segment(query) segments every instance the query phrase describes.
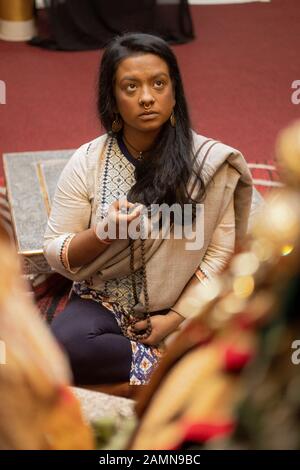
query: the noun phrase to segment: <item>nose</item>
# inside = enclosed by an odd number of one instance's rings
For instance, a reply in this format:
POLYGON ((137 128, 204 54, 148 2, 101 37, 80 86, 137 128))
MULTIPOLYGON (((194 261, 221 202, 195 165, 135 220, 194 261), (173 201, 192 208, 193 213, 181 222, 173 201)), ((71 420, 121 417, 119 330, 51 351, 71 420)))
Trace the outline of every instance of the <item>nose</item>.
POLYGON ((150 91, 149 87, 143 87, 139 98, 139 104, 142 106, 146 107, 146 108, 151 106, 154 102, 155 100, 152 94, 151 93, 151 89, 150 91))

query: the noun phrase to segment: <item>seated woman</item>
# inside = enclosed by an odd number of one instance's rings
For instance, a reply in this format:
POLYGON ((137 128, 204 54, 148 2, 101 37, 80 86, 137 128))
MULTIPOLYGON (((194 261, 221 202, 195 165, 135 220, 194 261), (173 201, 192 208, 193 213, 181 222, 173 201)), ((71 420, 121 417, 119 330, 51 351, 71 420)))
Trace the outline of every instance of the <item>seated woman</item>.
POLYGON ((49 263, 55 270, 74 281, 70 300, 66 308, 52 323, 52 331, 69 356, 76 384, 100 384, 127 381, 131 384, 146 384, 164 350, 164 339, 192 314, 187 306, 186 297, 195 295, 199 284, 209 282, 209 278, 223 269, 235 248, 246 233, 252 194, 252 180, 244 158, 238 151, 219 142, 201 136, 192 131, 179 68, 173 52, 161 38, 145 34, 126 34, 114 39, 104 51, 100 68, 98 106, 100 119, 107 133, 80 147, 73 155, 60 176, 45 236, 44 252, 49 263), (170 223, 169 237, 162 236, 162 223, 155 237, 148 237, 153 220, 144 209, 164 204, 170 208, 175 204, 181 208, 192 207, 193 225, 201 228, 202 240, 191 248, 186 236, 175 237, 175 217, 170 223), (133 236, 130 228, 135 223, 140 232, 140 237, 133 236), (113 234, 108 228, 114 225, 116 229, 113 234), (203 212, 198 210, 200 202, 204 208, 203 212), (118 229, 126 225, 122 235, 118 229))

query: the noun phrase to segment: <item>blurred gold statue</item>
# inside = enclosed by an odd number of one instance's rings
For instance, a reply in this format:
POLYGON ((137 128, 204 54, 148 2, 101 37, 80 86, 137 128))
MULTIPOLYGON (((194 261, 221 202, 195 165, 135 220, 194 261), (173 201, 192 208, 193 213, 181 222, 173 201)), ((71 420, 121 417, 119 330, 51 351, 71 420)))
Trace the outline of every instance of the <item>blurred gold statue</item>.
POLYGON ((300 382, 300 368, 291 361, 292 345, 299 338, 300 278, 300 120, 280 133, 276 148, 281 177, 285 187, 270 194, 253 224, 250 235, 241 252, 235 254, 229 264, 227 270, 205 287, 199 286, 199 299, 191 299, 191 306, 199 305, 197 315, 169 346, 168 352, 155 372, 148 387, 140 394, 137 409, 140 421, 130 445, 130 449, 164 449, 213 448, 300 449, 300 402, 299 398, 300 382))
POLYGON ((94 444, 91 429, 83 420, 78 402, 68 385, 71 378, 69 367, 65 358, 49 332, 32 300, 31 295, 22 276, 17 255, 0 222, 0 384, 0 450, 29 449, 39 450, 52 449, 92 449, 94 444))

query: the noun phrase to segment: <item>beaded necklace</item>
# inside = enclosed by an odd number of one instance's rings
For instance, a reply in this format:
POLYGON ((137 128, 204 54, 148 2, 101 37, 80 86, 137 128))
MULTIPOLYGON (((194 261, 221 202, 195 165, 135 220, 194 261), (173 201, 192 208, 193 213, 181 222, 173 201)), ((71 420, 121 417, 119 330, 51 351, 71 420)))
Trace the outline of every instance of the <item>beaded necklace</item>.
POLYGON ((123 134, 123 138, 125 142, 127 145, 128 146, 132 148, 133 150, 139 154, 137 158, 137 160, 142 160, 143 158, 143 151, 141 151, 137 149, 129 142, 125 136, 125 134, 123 134))
MULTIPOLYGON (((148 338, 152 331, 151 318, 149 304, 149 299, 147 279, 146 266, 145 233, 145 229, 144 220, 145 214, 141 214, 140 219, 141 249, 142 271, 142 286, 145 302, 145 312, 136 313, 132 306, 129 311, 123 309, 120 327, 124 335, 135 341, 148 338), (132 331, 135 324, 145 319, 147 323, 146 329, 139 332, 132 331)), ((103 184, 101 215, 102 220, 105 217, 104 208, 106 200, 108 173, 108 167, 114 141, 114 137, 111 137, 108 146, 107 155, 105 161, 103 184)), ((139 302, 136 285, 136 276, 134 268, 134 239, 129 238, 130 256, 130 271, 133 295, 135 303, 139 302)), ((105 281, 104 292, 107 292, 107 284, 105 281)))

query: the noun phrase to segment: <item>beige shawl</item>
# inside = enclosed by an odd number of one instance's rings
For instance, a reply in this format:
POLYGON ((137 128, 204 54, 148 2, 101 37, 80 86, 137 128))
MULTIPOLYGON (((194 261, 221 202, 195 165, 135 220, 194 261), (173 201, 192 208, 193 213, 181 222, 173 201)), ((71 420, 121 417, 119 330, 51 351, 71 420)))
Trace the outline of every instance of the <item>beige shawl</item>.
MULTIPOLYGON (((222 217, 233 196, 234 200, 236 231, 236 243, 240 243, 246 233, 252 198, 252 178, 244 158, 241 153, 231 147, 199 135, 193 132, 193 152, 197 154, 195 168, 199 168, 203 162, 203 168, 201 174, 206 186, 206 195, 204 201, 204 242, 202 248, 197 250, 186 250, 186 239, 176 239, 171 235, 170 239, 146 239, 146 250, 148 290, 150 301, 150 308, 152 312, 169 308, 174 305, 184 288, 199 266, 208 246, 214 231, 222 217)), ((124 276, 130 274, 129 257, 129 240, 116 240, 97 258, 89 264, 82 267, 76 274, 64 273, 70 279, 78 281, 89 278, 94 289, 101 289, 104 285, 104 281, 113 278, 124 276)), ((88 184, 92 209, 92 221, 97 209, 97 199, 93 193, 99 180, 99 173, 103 170, 100 156, 103 152, 107 139, 106 135, 97 140, 96 151, 87 152, 86 159, 88 184)), ((135 269, 141 266, 140 242, 138 239, 135 243, 135 269)), ((138 303, 135 307, 136 311, 144 311, 144 297, 142 292, 138 303)), ((195 179, 191 177, 190 186, 192 192, 195 179)))

